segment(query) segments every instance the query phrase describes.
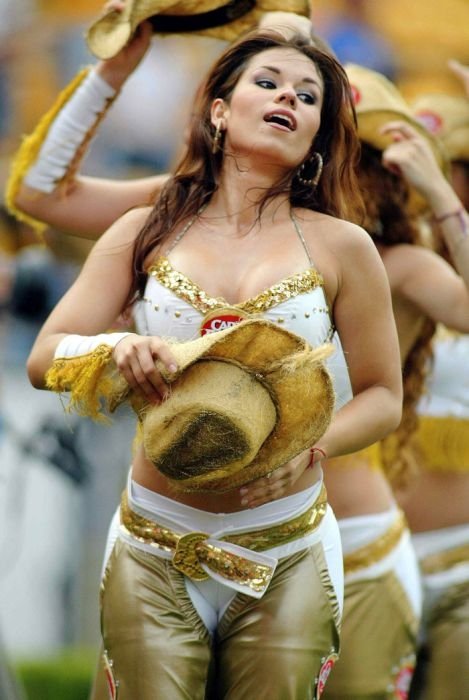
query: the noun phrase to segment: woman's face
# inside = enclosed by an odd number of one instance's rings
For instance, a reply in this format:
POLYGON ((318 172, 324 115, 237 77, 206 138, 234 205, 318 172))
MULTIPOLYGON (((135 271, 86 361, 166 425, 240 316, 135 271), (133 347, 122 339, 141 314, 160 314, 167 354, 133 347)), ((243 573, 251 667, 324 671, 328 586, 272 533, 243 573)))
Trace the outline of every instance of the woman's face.
MULTIPOLYGON (((243 156, 262 157, 264 162, 285 169, 295 167, 304 160, 319 129, 324 86, 323 81, 314 63, 300 52, 289 48, 273 48, 264 51, 251 59, 234 90, 230 102, 219 105, 224 112, 223 119, 226 129, 224 151, 243 156)), ((211 119, 217 124, 217 110, 214 106, 211 119)))

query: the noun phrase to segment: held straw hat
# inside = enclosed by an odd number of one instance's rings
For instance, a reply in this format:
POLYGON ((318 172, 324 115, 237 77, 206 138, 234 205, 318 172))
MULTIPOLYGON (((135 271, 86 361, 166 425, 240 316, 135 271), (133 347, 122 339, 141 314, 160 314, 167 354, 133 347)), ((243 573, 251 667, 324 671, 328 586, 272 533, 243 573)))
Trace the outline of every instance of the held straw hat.
MULTIPOLYGON (((447 173, 448 164, 446 154, 441 142, 436 138, 416 119, 409 106, 394 84, 383 75, 377 72, 359 65, 352 63, 344 65, 350 84, 357 117, 358 133, 360 139, 380 151, 384 151, 393 142, 391 134, 380 134, 381 128, 388 122, 396 120, 405 121, 426 138, 432 149, 438 164, 443 172, 447 173)), ((415 189, 411 187, 409 206, 410 211, 417 214, 426 208, 426 203, 424 199, 415 189)))
POLYGON ((280 10, 310 17, 310 0, 185 0, 178 2, 171 0, 126 0, 124 11, 109 11, 97 20, 89 27, 86 36, 88 45, 92 53, 99 58, 107 59, 117 54, 126 44, 139 24, 145 20, 150 20, 156 33, 164 34, 173 33, 190 33, 202 34, 228 41, 233 41, 256 24, 265 12, 280 10))
POLYGON ((439 94, 429 94, 418 97, 411 106, 414 117, 427 128, 429 132, 442 141, 450 160, 462 160, 469 161, 469 98, 462 96, 439 94))
POLYGON ((172 482, 176 489, 187 491, 225 491, 267 474, 317 442, 330 423, 334 404, 334 393, 331 379, 323 361, 332 351, 332 346, 327 344, 314 349, 302 338, 268 321, 252 319, 244 321, 222 331, 208 334, 189 342, 169 344, 178 364, 177 373, 169 374, 159 362, 157 367, 170 385, 170 397, 161 404, 140 406, 130 399, 141 420, 145 453, 156 468, 172 482))

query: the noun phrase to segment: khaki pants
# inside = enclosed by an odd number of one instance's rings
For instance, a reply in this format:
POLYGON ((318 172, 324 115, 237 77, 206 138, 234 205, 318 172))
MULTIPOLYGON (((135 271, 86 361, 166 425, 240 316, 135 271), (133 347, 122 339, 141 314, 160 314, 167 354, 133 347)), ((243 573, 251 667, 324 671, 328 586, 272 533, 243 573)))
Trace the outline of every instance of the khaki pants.
MULTIPOLYGON (((115 697, 119 700, 277 700, 312 700, 318 697, 318 683, 322 686, 339 645, 339 608, 320 544, 281 560, 266 592, 260 600, 237 593, 221 620, 215 638, 210 637, 187 593, 183 577, 168 560, 146 553, 118 540, 108 563, 102 586, 102 628, 104 648, 112 667, 109 671, 109 684, 119 684, 115 697)), ((107 700, 111 697, 101 668, 92 696, 93 700, 107 700)))
POLYGON ((424 667, 412 687, 410 697, 416 700, 420 698, 427 700, 462 700, 469 697, 469 580, 451 587, 443 594, 429 616, 426 627, 426 642, 420 655, 424 667))
POLYGON ((341 639, 341 657, 332 673, 323 696, 323 700, 377 700, 404 699, 408 694, 399 694, 400 688, 408 688, 415 661, 415 652, 418 622, 399 581, 392 571, 377 578, 345 583, 344 610, 341 639))

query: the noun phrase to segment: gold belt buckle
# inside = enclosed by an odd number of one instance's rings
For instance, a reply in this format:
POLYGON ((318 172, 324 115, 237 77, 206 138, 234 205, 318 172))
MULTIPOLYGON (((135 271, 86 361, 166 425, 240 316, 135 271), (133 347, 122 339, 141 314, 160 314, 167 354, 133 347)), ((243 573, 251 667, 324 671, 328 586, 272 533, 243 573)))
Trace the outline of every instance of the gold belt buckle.
POLYGON ((175 568, 190 578, 196 581, 201 581, 210 578, 200 564, 197 553, 197 545, 205 540, 210 536, 201 532, 191 532, 180 537, 177 543, 175 552, 173 556, 172 562, 175 568))

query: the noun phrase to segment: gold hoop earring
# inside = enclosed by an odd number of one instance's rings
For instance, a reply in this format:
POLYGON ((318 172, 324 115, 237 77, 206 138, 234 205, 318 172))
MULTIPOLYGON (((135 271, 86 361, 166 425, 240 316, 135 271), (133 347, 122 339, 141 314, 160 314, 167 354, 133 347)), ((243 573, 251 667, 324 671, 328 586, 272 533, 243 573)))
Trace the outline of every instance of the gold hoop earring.
POLYGON ((311 161, 302 163, 298 171, 297 176, 298 180, 302 185, 315 188, 317 186, 321 176, 323 168, 323 160, 322 155, 318 152, 314 152, 312 155, 311 161), (312 164, 313 159, 316 166, 316 172, 313 178, 307 179, 302 176, 306 166, 312 164))
POLYGON ((217 124, 212 144, 212 154, 216 154, 220 149, 220 143, 222 134, 221 123, 222 125, 222 120, 220 119, 217 123, 217 124))

